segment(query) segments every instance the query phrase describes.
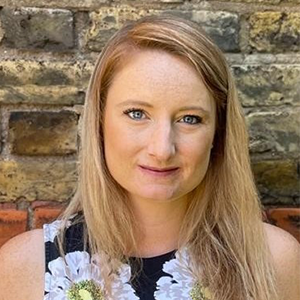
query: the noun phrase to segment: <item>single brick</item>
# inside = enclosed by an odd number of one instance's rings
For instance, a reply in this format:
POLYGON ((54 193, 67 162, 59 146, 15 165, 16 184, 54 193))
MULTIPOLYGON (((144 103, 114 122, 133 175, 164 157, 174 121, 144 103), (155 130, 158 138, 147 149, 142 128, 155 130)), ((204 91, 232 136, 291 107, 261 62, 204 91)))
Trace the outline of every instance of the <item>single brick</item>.
POLYGON ((299 78, 300 78, 300 65, 249 65, 237 66, 237 65, 232 68, 234 73, 240 98, 244 107, 271 106, 288 104, 289 105, 300 105, 300 100, 299 96, 300 92, 299 78))
POLYGON ((128 20, 135 20, 145 15, 158 14, 158 12, 151 9, 136 8, 125 5, 120 5, 117 7, 103 7, 100 9, 90 13, 90 25, 84 38, 83 44, 89 49, 95 51, 101 51, 102 48, 111 36, 128 20))
POLYGON ((0 210, 0 247, 7 241, 11 238, 21 233, 26 231, 27 221, 27 212, 25 211, 19 211, 11 209, 7 209, 3 210, 0 210))
MULTIPOLYGON (((283 0, 218 0, 224 2, 241 3, 254 3, 267 4, 271 4, 276 5, 274 4, 278 4, 283 0)), ((299 1, 297 0, 290 0, 293 1, 299 1)))
POLYGON ((73 16, 70 10, 54 9, 32 8, 25 8, 15 9, 4 7, 1 13, 1 17, 5 34, 5 41, 8 46, 19 48, 42 48, 46 50, 63 50, 71 48, 74 46, 73 28, 73 16))
POLYGON ((213 11, 201 11, 197 10, 192 12, 192 20, 200 24, 206 32, 224 52, 239 52, 239 31, 240 27, 238 14, 229 12, 213 11))
POLYGON ((154 2, 169 3, 182 3, 185 1, 183 0, 151 0, 154 2))
POLYGON ((193 11, 185 10, 179 10, 173 9, 163 11, 168 14, 178 16, 185 19, 194 21, 200 25, 204 30, 224 52, 235 52, 239 51, 239 29, 240 27, 238 14, 234 13, 218 11, 209 11, 191 10, 193 11))
POLYGON ((300 242, 300 208, 274 208, 270 209, 267 209, 266 212, 268 218, 271 222, 273 224, 287 231, 291 234, 300 242))
POLYGON ((33 213, 34 215, 34 228, 42 228, 45 223, 49 223, 55 220, 63 211, 63 207, 39 207, 41 208, 36 208, 33 213))
POLYGON ((17 205, 14 203, 0 203, 0 211, 3 210, 8 209, 12 210, 16 210, 17 209, 17 205))
POLYGON ((62 90, 66 86, 75 86, 80 89, 86 89, 94 64, 85 60, 63 61, 50 61, 44 60, 40 61, 34 60, 17 60, 1 59, 0 57, 0 88, 10 86, 12 87, 24 85, 49 86, 54 86, 54 88, 61 86, 62 90))
POLYGON ((300 117, 299 119, 300 108, 297 107, 293 109, 280 109, 280 111, 274 111, 256 112, 250 113, 247 117, 247 121, 249 125, 250 139, 250 151, 253 153, 260 153, 271 158, 277 156, 277 157, 290 156, 298 157, 299 151, 300 125, 300 117))
POLYGON ((74 161, 62 161, 58 160, 52 161, 37 161, 28 160, 24 161, 0 161, 0 202, 8 202, 13 201, 21 197, 28 201, 40 200, 42 199, 46 201, 57 201, 61 202, 69 200, 73 195, 77 186, 77 163, 74 161))
POLYGON ((300 4, 300 0, 285 0, 285 2, 295 4, 300 4))
MULTIPOLYGON (((184 3, 185 0, 143 0, 144 3, 151 4, 151 3, 156 4, 160 4, 158 3, 165 4, 163 3, 172 4, 177 4, 184 3)), ((119 3, 124 4, 124 0, 114 0, 114 3, 119 3)), ((129 2, 131 1, 130 0, 128 1, 129 2)), ((131 0, 132 3, 134 0, 133 1, 131 0)))
POLYGON ((12 112, 9 119, 9 141, 12 146, 12 153, 22 155, 63 155, 76 153, 77 149, 77 129, 78 117, 75 113, 68 111, 63 111, 59 112, 12 112))
MULTIPOLYGON (((18 7, 38 7, 59 8, 72 8, 76 9, 80 8, 89 9, 94 8, 98 8, 105 3, 110 4, 111 0, 79 0, 81 1, 75 0, 62 0, 58 1, 38 0, 9 0, 8 4, 5 6, 18 7)), ((1 3, 2 4, 3 0, 1 3)))
POLYGON ((38 201, 33 201, 30 206, 34 210, 38 208, 61 208, 64 204, 61 203, 56 201, 48 201, 36 200, 38 201))
POLYGON ((84 104, 85 95, 84 91, 72 86, 39 86, 35 85, 15 86, 5 86, 0 89, 0 104, 39 104, 43 105, 48 104, 63 106, 61 105, 80 105, 84 104))
POLYGON ((252 166, 256 181, 261 197, 263 204, 268 205, 277 205, 281 204, 286 205, 299 205, 300 196, 299 183, 298 167, 297 162, 290 160, 272 160, 266 161, 260 160, 262 161, 253 162, 252 166))
POLYGON ((249 35, 250 37, 249 44, 255 49, 260 52, 281 52, 300 51, 300 13, 298 12, 293 13, 277 12, 257 12, 251 15, 249 19, 250 31, 249 35))

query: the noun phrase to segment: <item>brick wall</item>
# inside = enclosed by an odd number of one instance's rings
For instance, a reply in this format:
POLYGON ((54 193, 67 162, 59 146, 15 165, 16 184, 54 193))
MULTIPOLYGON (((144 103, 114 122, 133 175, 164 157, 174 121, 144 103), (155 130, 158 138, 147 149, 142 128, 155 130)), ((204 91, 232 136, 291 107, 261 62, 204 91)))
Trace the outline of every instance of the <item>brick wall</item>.
POLYGON ((0 194, 0 244, 17 233, 37 227, 57 216, 74 193, 77 179, 78 145, 80 141, 80 123, 85 91, 96 57, 109 37, 127 20, 150 14, 172 13, 200 23, 225 53, 236 77, 240 98, 246 114, 251 138, 250 146, 253 168, 263 204, 267 207, 266 216, 274 223, 290 231, 300 240, 299 193, 300 69, 300 0, 233 0, 229 1, 173 0, 128 1, 114 0, 50 0, 0 0, 0 194))

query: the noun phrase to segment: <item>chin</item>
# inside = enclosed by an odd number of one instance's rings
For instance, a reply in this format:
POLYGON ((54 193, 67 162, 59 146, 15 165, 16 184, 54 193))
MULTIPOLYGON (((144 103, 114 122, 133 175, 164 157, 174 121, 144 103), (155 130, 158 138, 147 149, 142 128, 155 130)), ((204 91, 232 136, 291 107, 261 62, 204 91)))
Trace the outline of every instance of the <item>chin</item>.
POLYGON ((158 201, 171 201, 181 196, 177 193, 173 189, 159 188, 152 189, 154 188, 150 189, 149 189, 137 192, 138 193, 133 193, 137 199, 141 198, 149 200, 158 201))

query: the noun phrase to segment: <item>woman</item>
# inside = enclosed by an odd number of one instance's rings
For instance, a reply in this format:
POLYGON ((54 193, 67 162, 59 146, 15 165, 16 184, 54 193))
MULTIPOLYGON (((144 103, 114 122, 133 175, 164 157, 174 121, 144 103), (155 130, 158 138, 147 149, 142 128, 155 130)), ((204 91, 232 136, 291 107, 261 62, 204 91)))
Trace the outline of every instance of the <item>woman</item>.
POLYGON ((44 230, 35 230, 16 237, 2 248, 0 262, 0 299, 122 299, 216 299, 295 300, 300 295, 298 281, 299 246, 294 238, 282 230, 262 222, 261 211, 250 167, 245 123, 232 76, 223 54, 195 24, 173 16, 151 16, 126 25, 113 36, 101 53, 90 81, 84 109, 80 175, 77 193, 60 220, 44 226, 44 230))

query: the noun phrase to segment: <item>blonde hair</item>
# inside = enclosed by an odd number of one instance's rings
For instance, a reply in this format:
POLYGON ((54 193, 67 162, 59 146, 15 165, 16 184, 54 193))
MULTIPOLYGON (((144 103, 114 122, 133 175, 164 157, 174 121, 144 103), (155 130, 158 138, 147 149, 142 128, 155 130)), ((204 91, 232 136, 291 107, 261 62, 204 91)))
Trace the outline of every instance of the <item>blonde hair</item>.
POLYGON ((215 101, 217 109, 217 124, 209 168, 203 181, 192 193, 189 207, 182 225, 179 244, 189 246, 195 275, 210 291, 214 300, 231 300, 238 299, 272 300, 277 299, 274 270, 263 227, 261 208, 251 170, 248 149, 248 137, 242 109, 238 100, 235 84, 224 55, 196 24, 177 17, 165 16, 147 16, 137 21, 125 24, 110 40, 104 48, 97 62, 89 84, 84 108, 78 189, 63 216, 63 220, 67 220, 74 213, 82 211, 91 253, 103 251, 111 257, 120 261, 128 259, 125 254, 130 244, 132 252, 138 249, 135 231, 134 217, 127 203, 126 192, 111 176, 105 162, 103 132, 103 116, 107 92, 115 74, 133 50, 154 49, 162 50, 187 60, 198 72, 215 101))

